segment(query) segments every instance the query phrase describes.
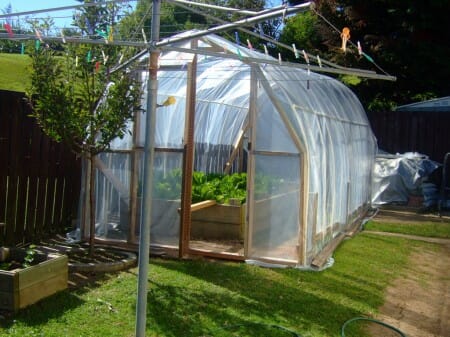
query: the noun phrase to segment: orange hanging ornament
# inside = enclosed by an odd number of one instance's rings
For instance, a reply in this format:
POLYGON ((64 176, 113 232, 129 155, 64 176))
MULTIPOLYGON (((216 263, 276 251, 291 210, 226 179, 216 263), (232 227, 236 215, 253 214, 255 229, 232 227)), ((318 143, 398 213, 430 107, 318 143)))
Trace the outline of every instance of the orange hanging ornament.
POLYGON ((341 48, 344 52, 345 54, 346 50, 346 47, 347 43, 350 38, 350 29, 348 27, 344 27, 341 34, 342 43, 341 48))

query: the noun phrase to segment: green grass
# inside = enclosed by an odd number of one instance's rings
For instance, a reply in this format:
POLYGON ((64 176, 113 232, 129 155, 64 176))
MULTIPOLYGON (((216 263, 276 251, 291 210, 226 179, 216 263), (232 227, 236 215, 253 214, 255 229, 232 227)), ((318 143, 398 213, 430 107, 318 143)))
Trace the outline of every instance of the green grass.
POLYGON ((12 91, 25 92, 25 91, 29 84, 29 75, 30 57, 27 55, 14 54, 10 54, 0 53, 0 90, 7 90, 12 91))
POLYGON ((414 223, 389 223, 373 221, 370 221, 364 225, 364 229, 368 230, 385 232, 400 233, 405 234, 439 238, 450 238, 450 223, 446 222, 436 222, 414 223))
MULTIPOLYGON (((149 272, 149 284, 147 318, 147 336, 187 336, 213 336, 217 337, 234 336, 293 336, 286 331, 258 324, 277 325, 296 332, 303 337, 308 336, 321 337, 340 336, 340 328, 345 321, 358 315, 373 315, 382 304, 384 292, 389 282, 402 273, 407 273, 409 254, 415 249, 427 247, 425 243, 398 238, 362 233, 352 239, 344 241, 335 253, 335 265, 322 272, 301 271, 294 269, 266 269, 241 263, 152 259, 149 272)), ((114 274, 92 286, 59 293, 21 311, 13 318, 0 319, 0 336, 99 336, 120 337, 133 336, 134 332, 137 285, 137 268, 125 272, 114 274)), ((346 331, 346 336, 365 336, 357 327, 349 327, 346 331)))

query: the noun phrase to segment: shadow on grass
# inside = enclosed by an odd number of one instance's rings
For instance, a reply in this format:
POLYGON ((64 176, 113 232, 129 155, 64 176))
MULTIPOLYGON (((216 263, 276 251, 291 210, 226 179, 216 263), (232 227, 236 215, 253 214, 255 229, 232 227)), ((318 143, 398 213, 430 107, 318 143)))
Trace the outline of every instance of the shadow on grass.
POLYGON ((308 272, 291 269, 265 269, 240 263, 194 261, 152 260, 154 267, 175 272, 176 281, 167 282, 150 271, 148 302, 148 327, 158 335, 165 336, 231 336, 231 331, 221 330, 226 326, 240 324, 249 324, 240 328, 238 336, 255 336, 252 323, 263 323, 283 326, 297 332, 302 336, 337 336, 344 322, 353 317, 374 313, 383 302, 383 292, 389 282, 404 263, 408 255, 408 242, 396 239, 374 238, 368 236, 362 236, 343 244, 336 264, 330 269, 320 272, 308 272), (398 269, 394 273, 391 268, 398 269))
MULTIPOLYGON (((277 325, 296 331, 303 336, 322 336, 332 336, 338 331, 345 320, 361 313, 344 302, 322 293, 320 289, 313 289, 310 285, 302 287, 302 282, 314 283, 314 278, 317 274, 287 282, 278 270, 261 272, 258 267, 228 263, 219 264, 187 261, 183 263, 167 261, 153 261, 159 267, 173 270, 177 272, 203 281, 205 285, 196 289, 150 281, 150 289, 148 299, 149 328, 155 329, 155 324, 165 336, 229 336, 231 332, 221 328, 231 325, 244 324, 239 331, 239 336, 255 336, 253 323, 263 323, 277 325)), ((274 331, 276 336, 286 332, 274 331)), ((312 273, 295 271, 303 275, 312 273)))
POLYGON ((94 288, 98 287, 113 276, 113 273, 109 274, 105 273, 69 273, 69 284, 68 288, 55 294, 45 298, 27 307, 20 310, 16 313, 5 311, 1 313, 4 319, 0 321, 1 327, 5 328, 9 328, 16 322, 22 322, 27 325, 32 326, 41 325, 51 320, 60 318, 66 312, 77 307, 82 306, 85 302, 78 296, 90 291, 94 288))
POLYGON ((63 315, 66 312, 72 309, 83 305, 84 301, 74 294, 68 289, 60 292, 46 298, 30 306, 20 310, 15 314, 9 312, 4 314, 5 319, 1 321, 1 327, 7 329, 9 328, 18 322, 23 322, 25 325, 32 326, 40 325, 50 320, 57 319, 63 315))
MULTIPOLYGON (((268 269, 240 263, 226 262, 151 259, 147 303, 147 337, 232 336, 290 336, 289 332, 271 327, 275 325, 286 328, 304 337, 308 336, 321 337, 338 336, 343 323, 353 317, 372 313, 383 300, 383 292, 389 281, 404 270, 409 252, 415 244, 403 239, 379 237, 363 234, 351 240, 344 241, 335 253, 335 266, 322 272, 308 272, 291 269, 268 269)), ((61 292, 19 312, 13 319, 24 325, 38 328, 48 322, 58 321, 54 326, 70 329, 80 320, 87 323, 86 331, 92 334, 95 327, 98 332, 109 329, 109 336, 131 336, 136 312, 137 267, 119 274, 105 274, 100 278, 92 277, 82 286, 61 292), (98 311, 97 304, 89 306, 87 298, 96 299, 97 295, 119 310, 114 312, 105 308, 98 311), (77 311, 77 316, 72 316, 71 311, 77 311)), ((365 336, 355 328, 356 333, 347 336, 365 336)), ((4 320, 8 327, 13 324, 8 320, 4 320)))

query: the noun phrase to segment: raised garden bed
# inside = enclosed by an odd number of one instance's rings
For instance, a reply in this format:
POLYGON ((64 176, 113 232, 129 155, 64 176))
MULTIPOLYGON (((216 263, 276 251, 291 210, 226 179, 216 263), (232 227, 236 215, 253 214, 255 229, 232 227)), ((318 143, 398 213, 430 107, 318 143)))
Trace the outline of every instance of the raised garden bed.
POLYGON ((0 309, 14 311, 24 308, 42 299, 62 290, 67 288, 68 282, 68 258, 66 255, 37 253, 33 256, 33 260, 30 266, 24 266, 24 262, 27 255, 27 250, 22 248, 11 248, 9 249, 3 249, 2 259, 2 263, 10 266, 11 270, 0 270, 0 309))
MULTIPOLYGON (((231 205, 213 204, 213 205, 193 211, 191 217, 191 239, 217 240, 243 240, 244 236, 245 208, 245 204, 241 205, 231 205)), ((191 206, 195 209, 195 203, 191 206)))

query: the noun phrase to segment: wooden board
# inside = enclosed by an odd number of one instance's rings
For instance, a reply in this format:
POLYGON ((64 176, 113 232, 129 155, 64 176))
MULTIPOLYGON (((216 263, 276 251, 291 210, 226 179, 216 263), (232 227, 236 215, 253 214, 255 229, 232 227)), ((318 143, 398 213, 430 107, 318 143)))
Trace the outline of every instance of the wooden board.
POLYGON ((194 212, 199 210, 202 209, 213 206, 217 204, 215 200, 208 200, 200 202, 191 205, 191 212, 194 212))
POLYGON ((67 272, 68 258, 66 255, 60 255, 51 259, 30 267, 23 269, 18 272, 19 278, 19 291, 36 285, 49 279, 49 278, 58 277, 63 274, 67 272))
POLYGON ((54 277, 50 277, 50 276, 46 279, 25 288, 20 289, 19 294, 19 308, 21 309, 26 307, 44 298, 54 294, 58 292, 67 288, 68 277, 68 273, 66 269, 66 272, 53 273, 54 277))
POLYGON ((209 222, 228 223, 241 224, 241 206, 219 205, 210 205, 205 207, 202 209, 198 209, 192 213, 192 220, 195 220, 209 222))
POLYGON ((315 257, 311 263, 312 266, 320 268, 323 267, 327 260, 329 256, 330 256, 345 237, 344 233, 339 233, 334 239, 330 241, 320 253, 315 257))

